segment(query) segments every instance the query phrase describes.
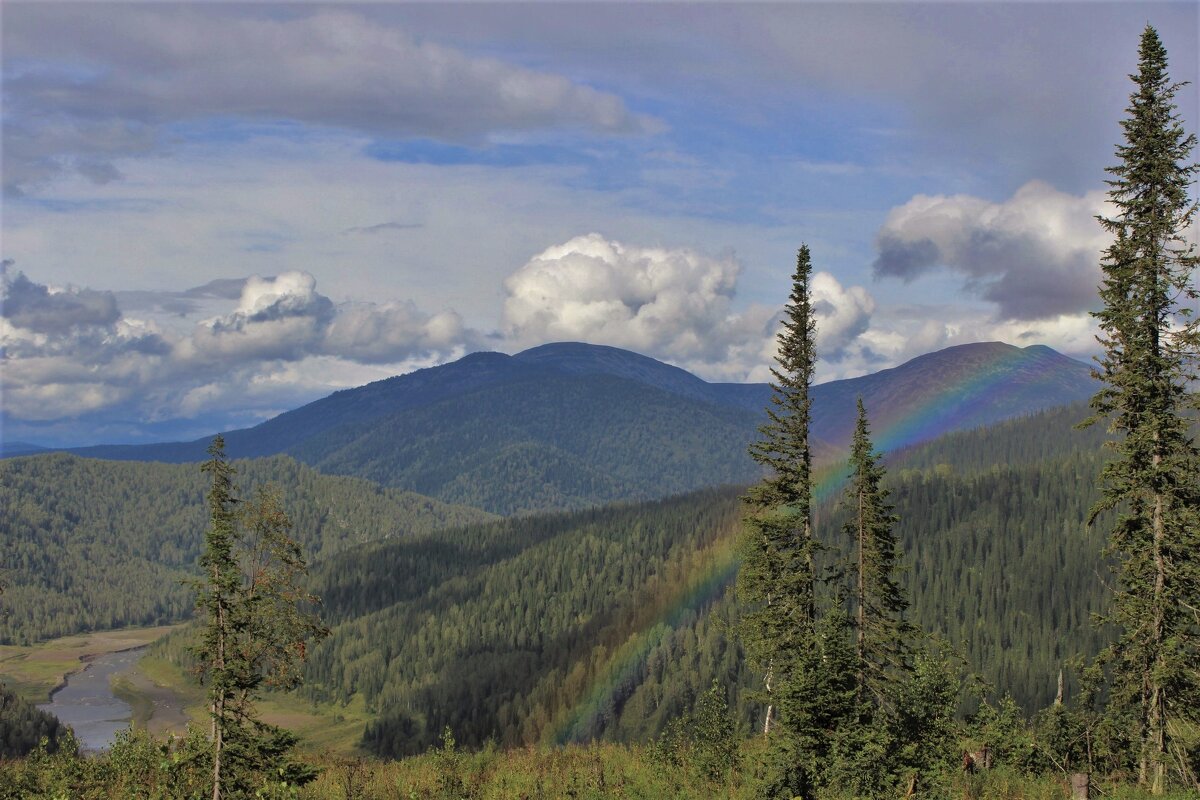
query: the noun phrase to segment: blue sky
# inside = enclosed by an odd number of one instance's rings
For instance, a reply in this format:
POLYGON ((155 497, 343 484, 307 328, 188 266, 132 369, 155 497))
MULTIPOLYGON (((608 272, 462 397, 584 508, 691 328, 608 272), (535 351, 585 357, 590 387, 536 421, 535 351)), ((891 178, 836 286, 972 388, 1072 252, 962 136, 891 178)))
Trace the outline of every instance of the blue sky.
MULTIPOLYGON (((1096 223, 1144 24, 1158 27, 1179 80, 1197 81, 1199 15, 1195 3, 362 4, 74 4, 17 2, 3 5, 3 418, 5 439, 61 444, 191 437, 255 422, 333 391, 486 349, 512 352, 550 340, 581 340, 632 348, 718 380, 763 380, 798 244, 809 243, 818 273, 820 379, 857 376, 954 343, 996 339, 1090 356, 1098 253, 1106 242, 1096 223)), ((1184 124, 1196 131, 1195 86, 1177 95, 1184 124)))

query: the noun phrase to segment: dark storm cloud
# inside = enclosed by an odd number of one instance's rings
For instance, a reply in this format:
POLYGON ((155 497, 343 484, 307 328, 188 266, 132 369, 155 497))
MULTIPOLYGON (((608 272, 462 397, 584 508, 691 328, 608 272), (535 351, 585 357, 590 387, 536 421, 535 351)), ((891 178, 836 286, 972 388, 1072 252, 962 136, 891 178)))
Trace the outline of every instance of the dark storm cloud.
POLYGON ((878 277, 895 277, 910 281, 938 266, 940 262, 940 253, 936 244, 927 238, 908 241, 890 232, 883 232, 877 238, 878 255, 873 264, 874 273, 878 277))
POLYGON ((4 274, 2 301, 0 305, 0 313, 15 326, 39 333, 56 334, 82 327, 110 327, 121 317, 115 297, 111 292, 99 292, 86 289, 75 289, 52 292, 46 286, 33 283, 20 271, 11 278, 4 274))

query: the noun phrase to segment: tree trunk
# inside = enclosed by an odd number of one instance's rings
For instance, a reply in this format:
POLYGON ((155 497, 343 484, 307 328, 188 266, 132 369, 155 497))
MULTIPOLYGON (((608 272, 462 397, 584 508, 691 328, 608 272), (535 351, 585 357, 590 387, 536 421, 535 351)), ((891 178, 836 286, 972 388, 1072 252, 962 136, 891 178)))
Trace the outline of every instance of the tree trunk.
MULTIPOLYGON (((223 741, 224 689, 224 678, 222 677, 220 686, 213 686, 214 697, 212 706, 213 720, 213 744, 214 750, 213 773, 213 787, 212 800, 221 800, 221 761, 223 741)), ((219 675, 223 672, 224 666, 225 612, 223 600, 219 598, 217 620, 218 625, 217 638, 217 652, 215 662, 215 672, 219 675)), ((214 574, 214 583, 218 577, 214 574)))
MULTIPOLYGON (((1167 751, 1165 689, 1160 678, 1154 677, 1154 673, 1163 667, 1165 637, 1164 616, 1166 566, 1163 552, 1165 533, 1163 498, 1161 493, 1156 492, 1152 519, 1154 567, 1155 573, 1153 595, 1152 620, 1153 669, 1150 678, 1149 732, 1151 754, 1151 794, 1160 796, 1165 790, 1165 775, 1167 751)), ((1157 451, 1152 459, 1156 474, 1161 461, 1161 455, 1157 451)))
POLYGON ((857 697, 861 701, 864 696, 865 682, 865 579, 864 571, 865 555, 865 542, 866 534, 864 520, 864 489, 860 484, 858 494, 858 555, 857 600, 858 604, 857 615, 858 626, 857 635, 857 697))
MULTIPOLYGON (((768 704, 765 715, 763 729, 764 738, 769 735, 772 718, 773 708, 773 704, 768 704)), ((771 690, 771 679, 772 675, 771 668, 769 665, 765 678, 765 688, 769 696, 771 690)))

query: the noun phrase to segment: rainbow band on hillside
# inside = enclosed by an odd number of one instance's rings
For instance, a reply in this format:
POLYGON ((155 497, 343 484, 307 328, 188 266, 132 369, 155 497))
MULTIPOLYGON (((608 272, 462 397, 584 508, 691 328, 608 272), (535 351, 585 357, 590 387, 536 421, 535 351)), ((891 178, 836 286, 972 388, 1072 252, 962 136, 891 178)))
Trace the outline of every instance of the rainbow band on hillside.
POLYGON ((740 561, 736 552, 737 526, 732 530, 724 532, 715 542, 698 554, 688 577, 675 591, 660 600, 654 617, 657 621, 647 629, 632 636, 619 648, 591 680, 590 686, 572 708, 560 713, 542 735, 542 741, 559 745, 587 739, 586 729, 609 706, 617 688, 637 678, 644 668, 647 657, 674 629, 688 612, 698 610, 720 597, 736 575, 740 561))
MULTIPOLYGON (((629 638, 590 681, 590 686, 571 710, 560 713, 543 733, 542 741, 560 745, 586 739, 593 720, 611 705, 616 688, 636 682, 650 652, 669 635, 687 612, 699 610, 722 595, 736 576, 740 562, 736 552, 736 533, 727 531, 698 557, 696 566, 670 598, 660 602, 653 626, 629 638)), ((948 426, 955 427, 976 415, 986 405, 1012 403, 1045 387, 1038 379, 1022 385, 1011 385, 1011 373, 1004 369, 1007 363, 1022 359, 1021 351, 1006 352, 972 367, 925 402, 872 431, 876 451, 887 452, 933 438, 948 426)), ((813 468, 813 499, 815 508, 836 496, 849 481, 848 466, 842 461, 813 468)), ((1045 368, 1048 377, 1057 366, 1048 361, 1045 368)))

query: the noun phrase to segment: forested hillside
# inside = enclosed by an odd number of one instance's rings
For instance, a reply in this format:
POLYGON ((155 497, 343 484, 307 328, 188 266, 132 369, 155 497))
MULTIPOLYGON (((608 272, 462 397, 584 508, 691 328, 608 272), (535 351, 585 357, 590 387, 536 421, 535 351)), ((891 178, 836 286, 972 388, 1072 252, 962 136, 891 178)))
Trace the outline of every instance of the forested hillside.
POLYGON ((488 388, 486 392, 450 399, 382 419, 335 428, 305 441, 293 450, 296 457, 326 472, 359 475, 386 485, 401 486, 451 502, 473 505, 496 513, 579 508, 626 499, 646 499, 719 484, 749 482, 758 475, 745 453, 746 443, 753 438, 759 415, 740 409, 683 401, 674 394, 616 377, 567 375, 552 381, 531 381, 488 388))
MULTIPOLYGON (((382 715, 367 736, 373 748, 388 753, 420 751, 450 723, 464 742, 479 743, 493 734, 506 744, 597 735, 628 741, 652 736, 715 677, 745 688, 738 647, 727 625, 737 612, 725 591, 735 568, 732 547, 741 510, 736 490, 708 491, 675 500, 475 524, 487 515, 350 478, 324 476, 290 459, 278 457, 237 463, 245 493, 267 480, 278 482, 314 568, 313 585, 335 634, 313 654, 307 691, 340 701, 360 692, 382 715)), ((948 438, 895 455, 889 465, 914 619, 962 646, 974 670, 1030 708, 1051 699, 1059 666, 1075 652, 1094 652, 1100 640, 1087 618, 1103 604, 1098 540, 1084 525, 1102 452, 1092 443, 1095 433, 1063 430, 1081 409, 1063 409, 948 438)), ((204 526, 204 478, 194 466, 104 462, 56 454, 0 462, 10 614, 0 622, 9 640, 26 640, 91 628, 178 620, 190 613, 191 597, 179 579, 191 574, 204 526)), ((840 528, 836 469, 817 514, 819 536, 835 544, 840 528)), ((739 698, 737 716, 747 726, 754 711, 739 698)))
MULTIPOLYGON (((381 717, 367 731, 366 740, 378 753, 397 754, 423 751, 449 724, 463 743, 477 745, 493 735, 503 744, 530 743, 567 737, 642 738, 684 707, 714 677, 733 678, 738 668, 737 648, 720 635, 693 644, 684 662, 654 657, 676 624, 687 630, 697 623, 693 610, 703 612, 712 596, 687 597, 699 574, 732 567, 731 539, 737 524, 738 506, 734 491, 707 492, 652 504, 511 521, 453 533, 467 551, 500 550, 499 560, 478 566, 450 551, 439 576, 403 592, 406 597, 384 605, 368 594, 361 614, 344 587, 356 587, 392 565, 417 576, 436 571, 420 566, 415 543, 387 543, 336 558, 318 577, 315 591, 327 593, 333 618, 346 619, 310 658, 307 686, 343 700, 358 691, 381 717), (622 715, 628 697, 646 678, 642 668, 656 660, 665 688, 634 713, 622 715), (594 712, 585 707, 590 693, 598 693, 594 712), (516 546, 520 550, 507 558, 501 551, 516 546)), ((719 579, 710 588, 718 597, 724 586, 719 579)))
POLYGON ((58 741, 68 730, 54 716, 41 710, 0 683, 0 760, 23 756, 35 749, 44 738, 52 749, 58 741))
POLYGON ((893 469, 931 469, 940 466, 951 469, 958 474, 967 474, 990 470, 998 465, 1025 466, 1055 461, 1079 453, 1104 453, 1104 443, 1108 437, 1103 424, 1079 428, 1079 424, 1091 414, 1087 404, 1083 402, 1054 408, 982 427, 950 433, 931 441, 902 448, 887 455, 886 461, 893 469))
MULTIPOLYGON (((178 621, 192 612, 191 590, 180 582, 193 575, 207 519, 203 498, 207 480, 195 465, 100 461, 62 454, 50 454, 0 461, 0 564, 4 565, 5 603, 10 612, 0 617, 0 642, 27 642, 87 630, 178 621)), ((475 509, 452 506, 408 492, 382 488, 361 479, 327 476, 286 457, 237 462, 240 483, 247 495, 268 482, 280 486, 298 539, 312 559, 320 559, 356 543, 417 534, 486 519, 490 516, 475 509)))
MULTIPOLYGON (((513 520, 345 551, 317 570, 314 590, 324 595, 335 634, 312 654, 306 692, 343 702, 357 691, 380 716, 365 734, 367 746, 384 755, 422 752, 450 725, 461 742, 477 746, 492 736, 505 745, 598 737, 622 741, 652 738, 717 677, 729 687, 736 716, 746 728, 756 714, 743 692, 756 680, 743 670, 739 646, 729 627, 737 609, 726 591, 734 569, 732 547, 741 511, 735 490, 697 494, 647 505, 513 520)), ((1100 579, 1102 542, 1085 527, 1100 454, 1079 452, 1048 463, 993 467, 965 475, 946 468, 900 471, 891 482, 914 622, 944 635, 998 694, 1008 692, 1030 711, 1053 699, 1058 671, 1075 654, 1096 652, 1103 640, 1088 618, 1104 606, 1107 590, 1100 579)), ((818 509, 818 535, 837 550, 842 512, 832 499, 818 509)))
POLYGON ((967 653, 969 664, 999 692, 1008 692, 1029 711, 1046 706, 1054 697, 1057 672, 1067 660, 1081 653, 1094 654, 1105 641, 1090 618, 1105 608, 1109 595, 1102 558, 1104 517, 1093 530, 1085 524, 1096 493, 1093 480, 1101 461, 1096 455, 1078 455, 1058 461, 1030 466, 998 467, 973 475, 959 476, 936 470, 910 473, 892 482, 893 498, 900 519, 896 528, 909 566, 905 579, 914 618, 923 628, 941 633, 967 653))

